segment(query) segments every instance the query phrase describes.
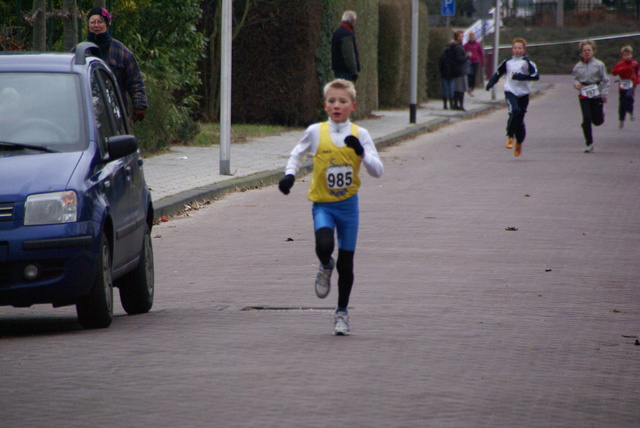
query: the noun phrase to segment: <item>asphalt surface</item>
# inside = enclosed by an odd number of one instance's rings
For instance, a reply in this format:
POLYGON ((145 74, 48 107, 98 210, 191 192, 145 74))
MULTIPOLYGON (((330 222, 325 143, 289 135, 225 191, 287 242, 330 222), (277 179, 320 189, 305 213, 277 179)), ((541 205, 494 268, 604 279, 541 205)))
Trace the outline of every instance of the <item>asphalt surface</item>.
POLYGON ((362 174, 360 231, 355 263, 355 283, 350 306, 352 336, 334 337, 330 321, 337 294, 334 289, 326 300, 317 299, 312 289, 316 270, 307 177, 299 177, 289 197, 279 193, 275 185, 231 193, 211 204, 176 215, 153 229, 156 270, 156 300, 150 314, 127 317, 118 304, 113 325, 107 330, 80 330, 73 308, 0 308, 0 426, 63 427, 75 426, 394 427, 637 427, 640 423, 639 269, 640 251, 640 145, 640 120, 618 129, 615 100, 607 104, 607 122, 594 131, 595 153, 583 154, 579 106, 569 78, 562 76, 545 79, 554 86, 532 99, 526 119, 528 135, 520 158, 504 148, 505 109, 496 109, 380 149, 386 175, 377 180, 362 174))

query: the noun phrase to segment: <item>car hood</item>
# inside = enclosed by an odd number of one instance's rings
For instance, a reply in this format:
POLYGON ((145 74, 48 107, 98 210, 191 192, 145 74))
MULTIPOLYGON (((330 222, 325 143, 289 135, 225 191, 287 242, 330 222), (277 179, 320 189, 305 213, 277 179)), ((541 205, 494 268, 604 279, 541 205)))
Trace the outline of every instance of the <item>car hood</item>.
POLYGON ((74 152, 70 153, 48 153, 19 156, 0 157, 0 200, 22 200, 31 194, 65 190, 82 156, 83 152, 74 152))

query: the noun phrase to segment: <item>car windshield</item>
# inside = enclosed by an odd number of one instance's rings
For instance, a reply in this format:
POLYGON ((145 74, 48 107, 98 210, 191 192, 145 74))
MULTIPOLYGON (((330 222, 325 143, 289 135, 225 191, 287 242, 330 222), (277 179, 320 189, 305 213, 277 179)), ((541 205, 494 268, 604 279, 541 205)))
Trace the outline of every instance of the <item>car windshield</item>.
POLYGON ((11 143, 3 145, 0 150, 29 150, 28 146, 39 147, 52 151, 73 151, 82 150, 86 144, 86 136, 84 114, 81 108, 81 100, 79 76, 72 74, 50 73, 0 73, 0 142, 11 143))

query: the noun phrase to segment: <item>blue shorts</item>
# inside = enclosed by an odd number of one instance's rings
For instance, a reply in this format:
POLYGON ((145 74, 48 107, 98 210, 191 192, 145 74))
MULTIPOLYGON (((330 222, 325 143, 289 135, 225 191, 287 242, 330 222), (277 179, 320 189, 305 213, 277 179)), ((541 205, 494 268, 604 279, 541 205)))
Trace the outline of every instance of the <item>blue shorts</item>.
POLYGON ((314 231, 324 228, 337 229, 338 243, 338 248, 347 251, 355 251, 359 224, 359 209, 358 196, 357 194, 343 201, 328 203, 312 203, 312 213, 314 221, 314 231))

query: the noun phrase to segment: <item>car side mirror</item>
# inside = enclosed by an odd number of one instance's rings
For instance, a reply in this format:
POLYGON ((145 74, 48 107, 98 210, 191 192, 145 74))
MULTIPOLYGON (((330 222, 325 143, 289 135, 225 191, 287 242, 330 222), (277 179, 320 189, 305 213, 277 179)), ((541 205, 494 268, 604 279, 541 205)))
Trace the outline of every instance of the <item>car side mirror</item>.
POLYGON ((121 135, 109 137, 107 141, 108 153, 111 160, 115 160, 129 155, 135 153, 138 149, 138 144, 135 136, 131 135, 121 135))

